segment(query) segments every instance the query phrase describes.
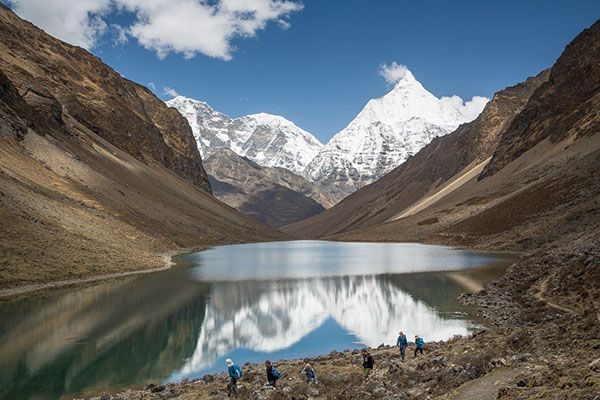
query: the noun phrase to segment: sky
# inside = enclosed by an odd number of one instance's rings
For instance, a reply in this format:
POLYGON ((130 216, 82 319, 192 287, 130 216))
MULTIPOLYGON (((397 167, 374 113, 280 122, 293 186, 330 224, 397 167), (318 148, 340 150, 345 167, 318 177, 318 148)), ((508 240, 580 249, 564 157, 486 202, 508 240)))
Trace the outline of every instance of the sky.
POLYGON ((600 18, 600 1, 596 0, 412 1, 386 0, 92 0, 1 0, 21 16, 63 40, 87 48, 125 77, 148 87, 164 101, 179 94, 205 101, 217 110, 235 117, 260 112, 282 115, 325 142, 349 123, 369 100, 384 95, 391 87, 405 65, 425 87, 438 97, 457 95, 466 101, 475 96, 492 97, 495 92, 525 79, 552 65, 564 48, 577 34, 600 18))

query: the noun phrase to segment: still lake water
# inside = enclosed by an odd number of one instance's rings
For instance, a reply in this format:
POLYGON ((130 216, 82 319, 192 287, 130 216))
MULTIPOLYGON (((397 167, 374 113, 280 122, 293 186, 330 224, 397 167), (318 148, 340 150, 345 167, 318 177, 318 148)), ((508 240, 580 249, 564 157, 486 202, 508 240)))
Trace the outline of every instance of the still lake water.
POLYGON ((101 393, 105 390, 199 377, 206 373, 225 370, 224 360, 229 357, 240 363, 295 358, 351 348, 394 343, 400 328, 411 338, 418 334, 429 340, 440 340, 467 334, 479 326, 456 301, 459 293, 478 290, 482 284, 501 275, 510 259, 439 246, 386 243, 343 243, 319 241, 296 241, 226 246, 178 257, 179 266, 170 270, 132 278, 52 291, 48 293, 0 302, 0 399, 49 399, 101 393))

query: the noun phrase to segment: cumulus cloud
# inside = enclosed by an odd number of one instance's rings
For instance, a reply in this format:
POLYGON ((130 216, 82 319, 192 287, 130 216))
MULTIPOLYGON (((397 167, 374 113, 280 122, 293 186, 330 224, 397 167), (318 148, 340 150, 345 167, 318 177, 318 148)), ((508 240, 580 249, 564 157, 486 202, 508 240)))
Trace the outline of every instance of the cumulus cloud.
POLYGON ((231 59, 234 48, 231 42, 236 38, 253 37, 270 22, 274 22, 284 29, 290 28, 289 22, 284 18, 302 9, 303 5, 293 0, 89 0, 14 0, 10 3, 18 14, 63 40, 89 49, 95 45, 100 37, 105 33, 107 26, 105 20, 108 14, 115 11, 130 13, 133 17, 132 24, 118 31, 117 41, 125 41, 128 35, 135 38, 144 47, 155 52, 159 58, 164 58, 170 53, 179 53, 188 58, 201 54, 225 60, 231 59))
POLYGON ((172 97, 176 97, 179 96, 179 93, 174 89, 170 87, 166 86, 163 89, 164 94, 172 97))
MULTIPOLYGON (((480 96, 475 96, 470 100, 465 102, 462 98, 456 95, 439 98, 442 105, 450 108, 459 110, 462 114, 470 120, 475 119, 482 111, 485 106, 489 101, 488 98, 480 96)), ((409 74, 413 76, 407 66, 393 62, 389 64, 381 64, 378 72, 386 81, 389 85, 394 85, 409 74)))
POLYGON ((385 79, 388 84, 393 85, 406 76, 411 73, 407 66, 393 62, 390 64, 381 64, 378 73, 385 79))
POLYGON ((153 82, 148 82, 147 85, 152 91, 155 91, 156 89, 156 84, 153 82))
POLYGON ((110 0, 46 0, 42 1, 34 0, 13 0, 9 3, 19 16, 32 22, 50 34, 72 44, 87 48, 92 47, 101 35, 105 33, 107 25, 102 18, 110 9, 110 0))
POLYGON ((462 98, 456 95, 440 98, 440 101, 447 104, 453 108, 457 108, 460 112, 471 120, 475 119, 482 111, 485 106, 489 101, 489 99, 485 97, 479 96, 473 96, 471 100, 464 102, 462 98))

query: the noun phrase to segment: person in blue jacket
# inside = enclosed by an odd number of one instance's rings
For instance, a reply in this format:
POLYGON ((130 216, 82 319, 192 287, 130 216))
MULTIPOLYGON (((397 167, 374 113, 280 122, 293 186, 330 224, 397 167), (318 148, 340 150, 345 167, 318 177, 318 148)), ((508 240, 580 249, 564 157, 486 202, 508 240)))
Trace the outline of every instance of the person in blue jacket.
POLYGON ((276 386, 276 382, 281 376, 281 375, 275 368, 269 360, 268 359, 265 363, 266 368, 267 380, 268 384, 274 387, 276 386))
POLYGON ((405 353, 406 349, 408 346, 407 338, 405 334, 401 331, 400 330, 399 335, 397 341, 397 346, 399 347, 400 351, 401 358, 404 362, 405 357, 405 353))
POLYGON ((422 338, 417 335, 415 337, 415 348, 414 355, 415 359, 417 356, 417 352, 419 352, 422 354, 423 354, 423 350, 425 346, 425 342, 422 338))
POLYGON ((237 381, 242 377, 243 373, 241 369, 238 365, 234 364, 231 359, 227 359, 226 364, 228 368, 228 372, 230 381, 227 387, 228 391, 228 397, 234 396, 237 397, 237 381))

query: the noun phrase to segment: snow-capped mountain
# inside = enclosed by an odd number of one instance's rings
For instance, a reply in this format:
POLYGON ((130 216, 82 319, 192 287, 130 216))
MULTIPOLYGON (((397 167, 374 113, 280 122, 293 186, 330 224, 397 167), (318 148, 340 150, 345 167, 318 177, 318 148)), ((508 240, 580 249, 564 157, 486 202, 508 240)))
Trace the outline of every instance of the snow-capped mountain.
POLYGON ((188 121, 196 139, 201 156, 205 158, 224 148, 232 150, 240 156, 244 156, 262 166, 273 167, 282 167, 302 175, 306 167, 323 146, 313 135, 297 126, 292 122, 280 116, 263 113, 249 115, 238 118, 232 118, 211 108, 207 103, 182 96, 178 96, 166 102, 168 106, 176 108, 188 121))
POLYGON ((380 98, 370 100, 363 109, 346 128, 335 135, 321 150, 308 166, 304 174, 310 180, 318 183, 325 188, 338 200, 379 178, 405 161, 409 156, 414 154, 436 137, 450 133, 463 123, 469 122, 477 117, 489 99, 476 97, 466 103, 458 96, 437 98, 419 83, 407 68, 404 75, 390 92, 380 98))

